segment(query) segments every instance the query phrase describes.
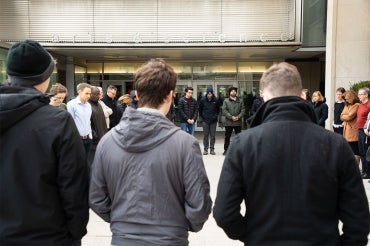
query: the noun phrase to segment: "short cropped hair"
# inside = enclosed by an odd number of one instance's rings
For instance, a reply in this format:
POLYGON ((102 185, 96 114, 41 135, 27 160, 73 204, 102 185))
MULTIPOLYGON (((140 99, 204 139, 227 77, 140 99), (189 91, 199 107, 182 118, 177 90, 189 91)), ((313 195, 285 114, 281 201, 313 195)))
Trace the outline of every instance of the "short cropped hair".
POLYGON ((82 83, 78 84, 77 89, 77 91, 81 91, 80 90, 82 91, 86 88, 91 88, 91 85, 87 83, 83 82, 85 83, 82 83))
POLYGON ((68 92, 66 87, 59 83, 56 83, 52 85, 50 89, 49 94, 53 96, 54 95, 58 94, 59 93, 63 93, 67 94, 68 92))
POLYGON ((135 76, 134 82, 134 86, 137 92, 139 99, 138 103, 139 107, 146 106, 157 108, 164 103, 165 98, 169 94, 171 90, 174 91, 176 86, 177 80, 177 75, 174 71, 172 67, 162 59, 156 58, 150 60, 141 66, 138 70, 135 76))
POLYGON ((263 91, 268 91, 273 97, 290 96, 300 96, 302 88, 302 84, 301 77, 297 69, 294 65, 284 62, 281 63, 272 65, 268 70, 264 72, 261 78, 260 83, 260 89, 263 91))
POLYGON ((185 92, 188 92, 189 90, 193 91, 193 88, 191 87, 186 87, 185 90, 185 92))

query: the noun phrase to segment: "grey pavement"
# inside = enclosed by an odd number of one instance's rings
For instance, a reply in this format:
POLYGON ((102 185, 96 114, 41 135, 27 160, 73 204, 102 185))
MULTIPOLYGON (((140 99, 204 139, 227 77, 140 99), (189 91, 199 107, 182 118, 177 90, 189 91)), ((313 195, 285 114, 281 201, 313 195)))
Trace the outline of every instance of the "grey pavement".
MULTIPOLYGON (((211 215, 201 231, 197 233, 190 233, 189 238, 189 245, 198 246, 240 246, 244 244, 242 242, 229 239, 225 234, 222 229, 217 226, 212 214, 211 215)), ((223 143, 224 137, 223 132, 218 132, 216 138, 215 151, 217 155, 203 155, 205 166, 210 183, 212 200, 214 201, 216 194, 218 181, 224 159, 223 152, 223 143)), ((101 246, 110 245, 111 237, 111 233, 109 228, 109 224, 100 219, 95 213, 90 210, 90 219, 88 225, 88 233, 82 240, 82 246, 101 246)), ((364 183, 368 199, 370 205, 370 184, 366 179, 364 183)), ((200 143, 201 148, 203 151, 202 136, 202 132, 196 132, 195 135, 200 143)), ((368 245, 370 246, 370 241, 368 245)))

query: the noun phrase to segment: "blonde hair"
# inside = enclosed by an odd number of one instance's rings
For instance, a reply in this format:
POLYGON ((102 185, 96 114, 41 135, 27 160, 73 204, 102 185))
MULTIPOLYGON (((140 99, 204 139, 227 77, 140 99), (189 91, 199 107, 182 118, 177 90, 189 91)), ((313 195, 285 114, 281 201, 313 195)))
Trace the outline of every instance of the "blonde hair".
POLYGON ((132 101, 132 99, 129 94, 126 94, 122 95, 122 96, 118 98, 118 101, 122 104, 129 105, 132 101))
POLYGON ((323 102, 324 102, 325 98, 324 97, 321 93, 320 91, 316 91, 312 93, 312 102, 314 102, 313 99, 316 95, 317 96, 319 97, 318 101, 323 102))

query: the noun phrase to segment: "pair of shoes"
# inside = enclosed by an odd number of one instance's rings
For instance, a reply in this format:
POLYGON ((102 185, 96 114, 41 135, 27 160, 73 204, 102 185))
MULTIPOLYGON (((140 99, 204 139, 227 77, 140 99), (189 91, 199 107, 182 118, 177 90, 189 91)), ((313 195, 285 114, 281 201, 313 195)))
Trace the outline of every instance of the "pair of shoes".
POLYGON ((208 155, 208 151, 206 150, 204 150, 203 155, 208 155))
POLYGON ((210 152, 211 155, 216 155, 215 151, 212 149, 210 152))
POLYGON ((227 150, 226 149, 223 153, 223 155, 226 155, 227 150))

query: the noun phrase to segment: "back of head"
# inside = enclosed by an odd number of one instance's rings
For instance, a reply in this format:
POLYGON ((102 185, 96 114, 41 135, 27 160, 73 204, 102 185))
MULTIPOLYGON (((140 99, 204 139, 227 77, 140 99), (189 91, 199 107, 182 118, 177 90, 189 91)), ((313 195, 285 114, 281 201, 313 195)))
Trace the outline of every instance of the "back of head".
POLYGON ((140 107, 144 106, 156 108, 163 104, 166 97, 170 92, 175 90, 176 85, 177 81, 177 75, 171 66, 167 64, 164 60, 156 58, 157 59, 152 59, 147 62, 139 68, 135 76, 134 82, 138 98, 139 98, 139 105, 140 107))
POLYGON ((122 96, 118 98, 118 101, 122 104, 123 104, 127 105, 131 103, 133 99, 132 98, 129 94, 126 94, 122 95, 122 96))
POLYGON ((300 96, 302 88, 302 83, 300 75, 297 69, 294 65, 284 62, 272 65, 268 70, 264 72, 260 81, 260 90, 262 91, 262 95, 265 101, 276 97, 289 96, 300 96))
POLYGON ((7 56, 7 72, 9 79, 11 85, 15 85, 19 86, 30 87, 40 84, 48 79, 51 75, 54 69, 55 64, 53 59, 51 55, 37 42, 30 40, 26 40, 14 44, 10 49, 7 56))

